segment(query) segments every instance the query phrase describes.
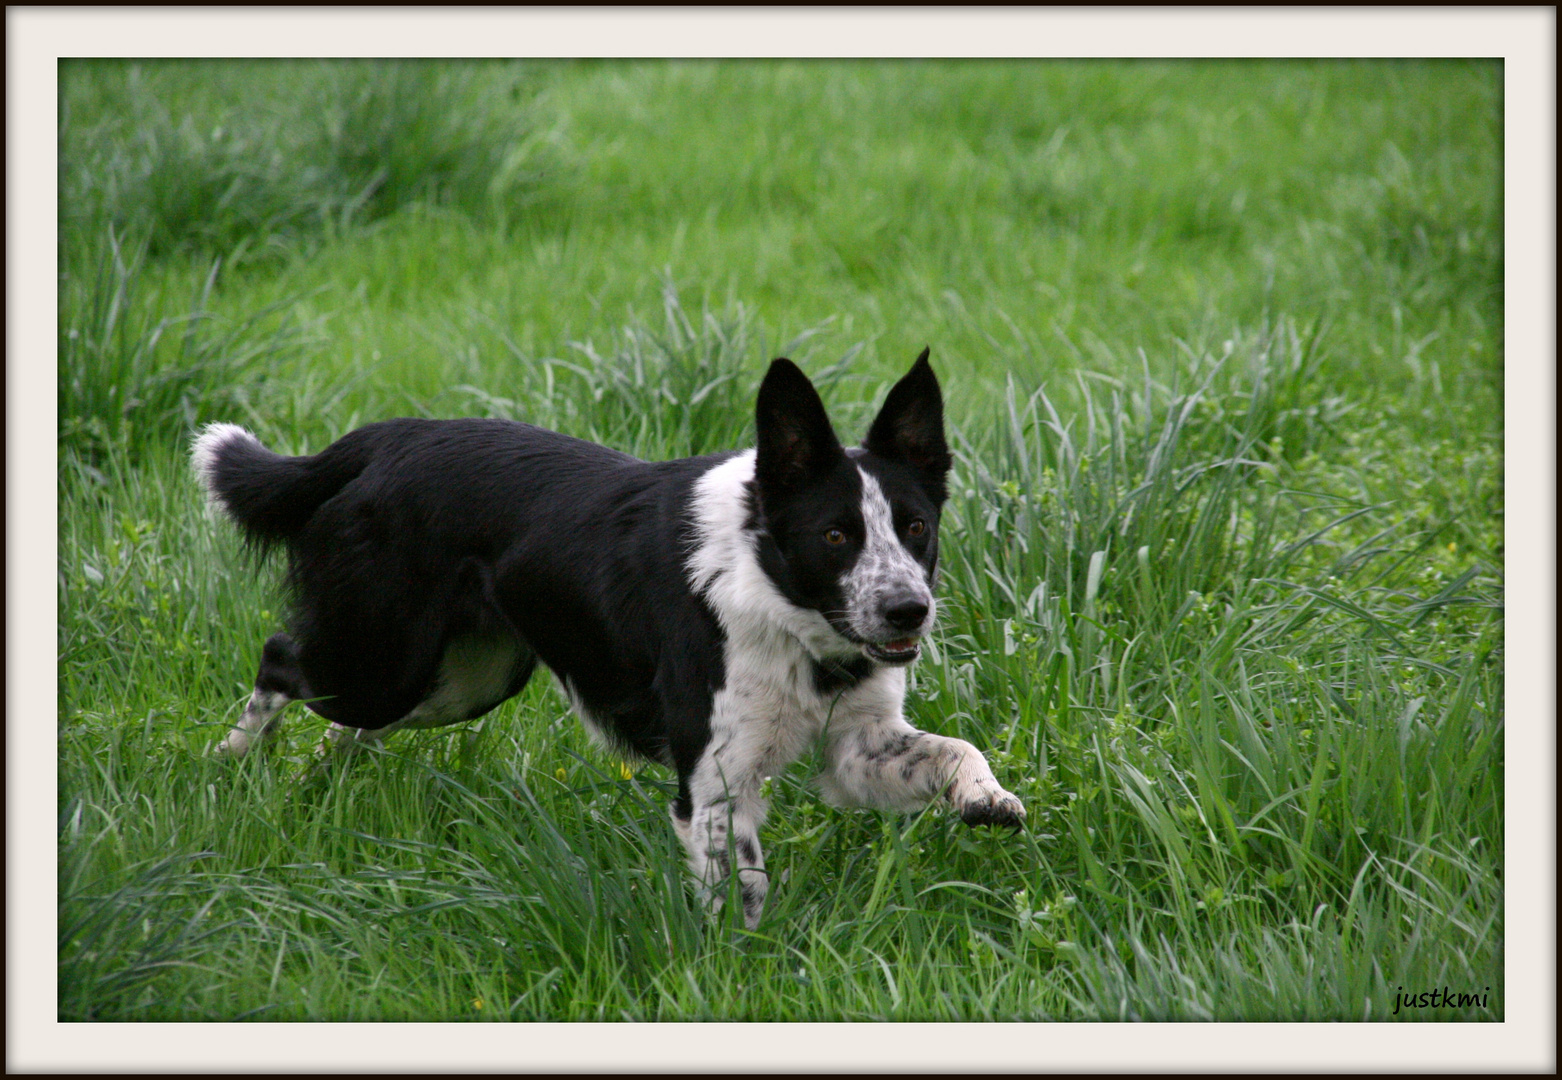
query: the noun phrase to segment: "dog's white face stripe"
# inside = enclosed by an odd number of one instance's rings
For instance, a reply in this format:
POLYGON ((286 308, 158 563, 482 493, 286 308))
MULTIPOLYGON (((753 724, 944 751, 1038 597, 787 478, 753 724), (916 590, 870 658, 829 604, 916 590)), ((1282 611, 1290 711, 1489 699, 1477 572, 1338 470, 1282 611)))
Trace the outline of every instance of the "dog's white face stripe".
POLYGON ((909 636, 908 631, 892 627, 884 618, 884 609, 892 599, 915 599, 927 604, 927 615, 914 633, 920 635, 929 631, 935 618, 934 597, 924 568, 901 542, 895 528, 891 506, 876 478, 859 466, 862 488, 861 510, 865 528, 864 547, 843 582, 849 625, 863 640, 880 641, 909 636))
POLYGON ((814 658, 857 652, 819 612, 796 606, 786 599, 760 566, 754 535, 744 527, 749 512, 747 491, 755 473, 755 450, 748 450, 711 469, 695 483, 691 512, 698 540, 684 563, 693 589, 705 597, 728 636, 744 642, 744 656, 779 649, 785 653, 784 638, 796 638, 814 658))

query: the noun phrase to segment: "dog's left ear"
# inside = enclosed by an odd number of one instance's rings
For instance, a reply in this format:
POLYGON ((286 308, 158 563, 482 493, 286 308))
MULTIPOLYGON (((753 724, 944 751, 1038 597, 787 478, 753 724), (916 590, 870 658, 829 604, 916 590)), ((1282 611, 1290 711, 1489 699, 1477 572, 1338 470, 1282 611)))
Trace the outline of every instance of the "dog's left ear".
POLYGON ((906 461, 924 473, 941 495, 951 459, 944 436, 942 395, 939 384, 928 360, 930 349, 924 348, 909 372, 891 389, 864 442, 864 446, 873 454, 906 461))

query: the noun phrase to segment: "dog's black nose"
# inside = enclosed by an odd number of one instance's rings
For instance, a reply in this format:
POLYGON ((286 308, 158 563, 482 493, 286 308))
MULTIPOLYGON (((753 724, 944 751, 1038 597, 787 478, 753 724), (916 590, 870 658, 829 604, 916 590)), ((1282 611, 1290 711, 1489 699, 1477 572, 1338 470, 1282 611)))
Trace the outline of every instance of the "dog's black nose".
POLYGON ((895 629, 908 631, 920 629, 929 611, 929 603, 915 596, 906 596, 897 599, 888 604, 883 612, 886 622, 895 629))

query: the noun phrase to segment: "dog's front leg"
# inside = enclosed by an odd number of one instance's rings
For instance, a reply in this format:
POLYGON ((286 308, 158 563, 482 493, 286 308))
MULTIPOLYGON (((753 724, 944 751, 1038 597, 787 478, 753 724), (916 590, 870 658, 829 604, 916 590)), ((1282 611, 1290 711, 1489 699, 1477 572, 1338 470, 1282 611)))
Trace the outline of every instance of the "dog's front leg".
POLYGON ((735 872, 746 927, 757 928, 768 890, 768 878, 758 834, 768 807, 761 790, 767 764, 764 748, 754 745, 749 732, 718 731, 681 786, 687 793, 672 810, 673 826, 687 853, 690 868, 698 881, 713 912, 721 909, 735 872))
POLYGON ((831 723, 827 745, 827 769, 820 782, 826 800, 834 805, 867 807, 904 812, 917 812, 942 793, 967 825, 1000 825, 1019 827, 1026 817, 1022 802, 998 783, 982 753, 966 741, 919 731, 900 717, 898 709, 889 714, 855 713, 849 707, 839 711, 831 723))

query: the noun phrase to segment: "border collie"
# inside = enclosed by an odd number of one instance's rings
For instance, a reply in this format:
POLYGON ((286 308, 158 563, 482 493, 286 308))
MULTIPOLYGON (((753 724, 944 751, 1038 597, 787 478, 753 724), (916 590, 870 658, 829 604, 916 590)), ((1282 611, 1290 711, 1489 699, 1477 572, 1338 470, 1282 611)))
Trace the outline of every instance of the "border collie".
POLYGON ((965 741, 918 731, 902 717, 907 670, 934 622, 939 520, 949 467, 940 386, 924 352, 890 392, 861 447, 842 448, 810 379, 787 358, 773 361, 758 392, 756 449, 655 463, 517 421, 395 419, 362 426, 313 456, 281 457, 235 424, 211 424, 193 442, 193 466, 211 501, 258 550, 285 549, 293 608, 288 631, 266 640, 252 697, 217 752, 238 757, 275 726, 283 707, 298 699, 329 721, 333 741, 374 741, 396 730, 458 723, 483 715, 524 688, 539 659, 558 676, 576 712, 598 740, 677 770, 672 823, 711 905, 718 908, 734 870, 747 926, 757 925, 768 886, 758 832, 767 810, 762 784, 822 738, 827 763, 821 787, 831 803, 915 812, 942 795, 967 823, 1019 827, 1026 814, 1019 800, 999 785, 980 751, 965 741))

